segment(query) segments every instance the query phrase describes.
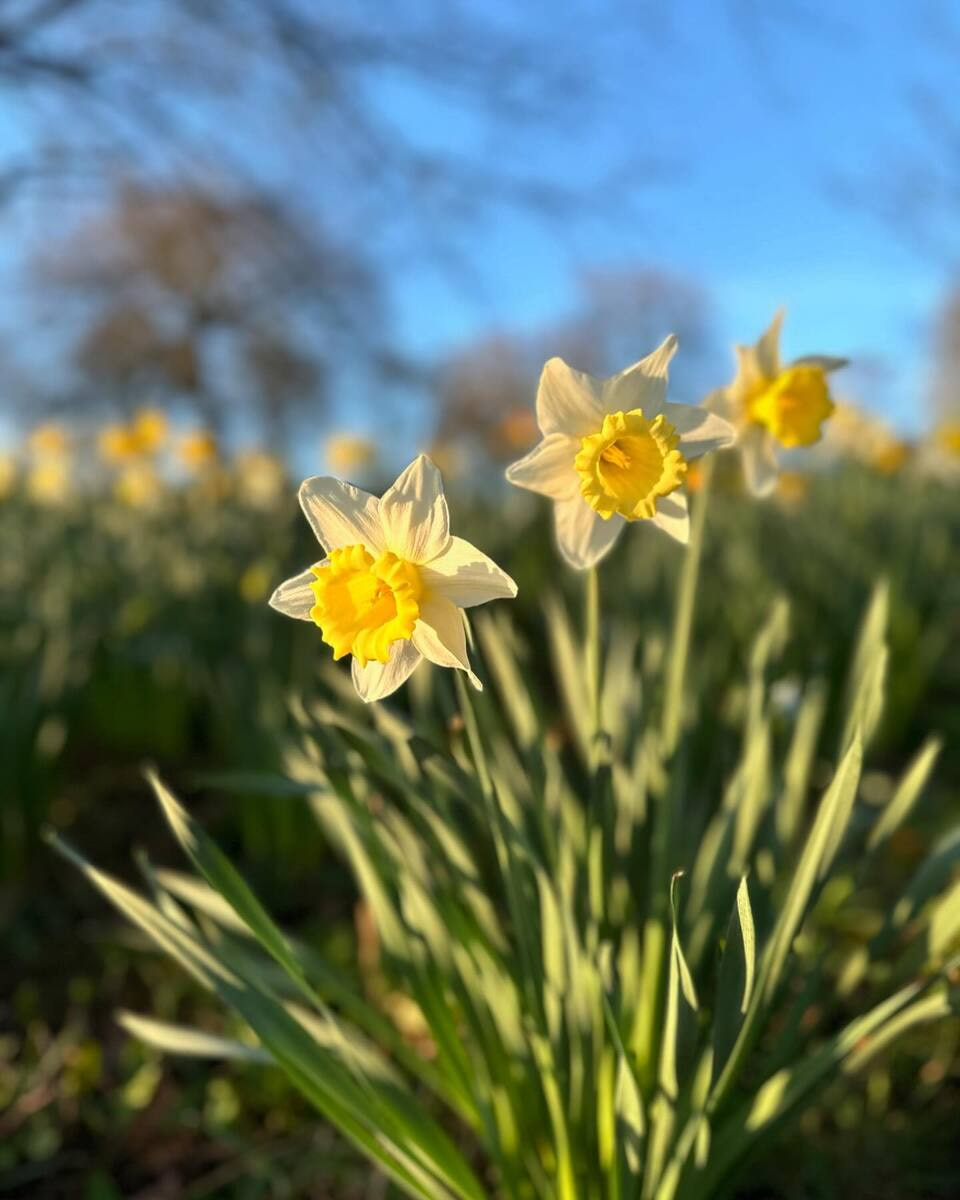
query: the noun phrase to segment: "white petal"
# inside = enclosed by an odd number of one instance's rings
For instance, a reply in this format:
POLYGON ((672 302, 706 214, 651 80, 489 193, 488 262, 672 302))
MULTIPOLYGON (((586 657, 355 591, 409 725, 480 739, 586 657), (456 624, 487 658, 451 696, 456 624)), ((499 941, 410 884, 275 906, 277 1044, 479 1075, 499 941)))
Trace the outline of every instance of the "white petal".
POLYGON ((514 598, 517 593, 517 585, 495 562, 467 541, 458 537, 451 537, 449 546, 442 554, 419 569, 426 591, 445 597, 461 608, 467 608, 500 598, 514 598))
POLYGON ((652 353, 618 374, 604 381, 602 401, 605 412, 628 411, 638 408, 642 409, 645 417, 651 419, 659 413, 665 400, 669 365, 677 349, 678 343, 676 336, 671 334, 652 353))
POLYGON ((776 313, 770 325, 757 342, 755 348, 756 361, 760 371, 766 378, 772 379, 781 371, 779 348, 780 333, 785 310, 781 308, 776 313))
POLYGON ((652 524, 683 544, 689 542, 689 524, 688 501, 686 493, 679 491, 658 499, 656 514, 650 519, 652 524))
POLYGON ((775 488, 778 469, 774 446, 774 440, 767 430, 752 424, 741 435, 740 444, 744 476, 747 487, 755 496, 768 496, 775 488))
POLYGON ((276 610, 292 618, 307 621, 311 620, 310 611, 316 604, 316 597, 309 585, 316 582, 316 575, 309 569, 284 581, 274 592, 270 598, 269 605, 276 610))
MULTIPOLYGON (((506 479, 515 485, 555 499, 567 498, 579 492, 579 478, 573 464, 580 445, 578 440, 565 434, 554 433, 546 436, 524 457, 510 465, 506 471, 506 479)), ((592 431, 597 432, 600 427, 599 423, 592 431)))
POLYGON ((625 523, 622 517, 615 515, 608 520, 601 519, 580 495, 570 499, 554 502, 555 527, 558 546, 563 557, 574 569, 583 570, 592 567, 608 553, 625 523))
POLYGON ((716 389, 707 394, 702 403, 703 408, 718 415, 728 421, 734 421, 741 415, 742 405, 731 393, 731 388, 724 387, 716 389))
POLYGON ((737 366, 735 378, 725 390, 728 402, 732 407, 734 415, 743 412, 746 399, 757 387, 769 379, 761 368, 755 346, 734 345, 734 350, 737 366))
POLYGON ((428 561, 445 550, 450 540, 449 515, 440 471, 426 455, 420 455, 404 471, 380 499, 380 515, 387 549, 409 562, 420 563, 428 561))
POLYGON ((413 642, 424 658, 438 666, 463 670, 467 673, 471 683, 477 690, 482 690, 482 684, 471 669, 468 657, 463 619, 460 610, 452 601, 440 596, 427 596, 421 603, 419 619, 414 629, 413 642))
POLYGON ((827 373, 843 368, 849 364, 849 360, 841 357, 818 355, 807 355, 794 360, 791 366, 817 366, 827 373))
POLYGON ((675 404, 668 402, 663 407, 663 414, 681 436, 681 450, 686 460, 692 460, 706 453, 733 445, 737 438, 736 430, 724 418, 697 406, 675 404))
POLYGON ((421 661, 421 655, 410 640, 399 640, 391 646, 388 662, 384 665, 373 660, 361 669, 356 658, 352 659, 352 676, 354 685, 361 699, 366 703, 386 698, 398 689, 409 677, 421 661))
POLYGON ((381 553, 384 545, 379 514, 379 502, 376 497, 338 479, 327 476, 316 476, 303 481, 299 490, 300 504, 319 542, 329 551, 350 545, 361 544, 377 554, 381 553))
POLYGON ((602 424, 603 412, 599 399, 601 387, 600 381, 585 373, 573 369, 559 357, 553 357, 545 364, 540 377, 536 401, 537 421, 543 434, 559 433, 579 438, 598 431, 602 424))

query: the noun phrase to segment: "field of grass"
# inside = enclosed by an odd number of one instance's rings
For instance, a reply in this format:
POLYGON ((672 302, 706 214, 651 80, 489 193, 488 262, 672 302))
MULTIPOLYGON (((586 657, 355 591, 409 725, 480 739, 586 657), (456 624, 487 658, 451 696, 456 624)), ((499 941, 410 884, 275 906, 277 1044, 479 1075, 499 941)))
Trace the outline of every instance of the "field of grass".
MULTIPOLYGON (((242 971, 255 953, 195 882, 142 774, 150 763, 232 861, 309 962, 311 985, 342 1015, 358 1001, 393 1059, 432 1063, 437 1049, 370 897, 358 900, 343 823, 394 809, 423 833, 410 782, 416 779, 477 863, 476 886, 501 917, 510 904, 493 883, 496 847, 479 821, 483 779, 449 672, 425 668, 375 714, 358 702, 312 626, 285 620, 266 606, 271 589, 317 555, 289 487, 269 503, 250 504, 234 478, 170 491, 148 510, 102 495, 43 505, 15 492, 0 505, 0 920, 0 1195, 52 1197, 361 1197, 394 1194, 276 1067, 261 1061, 241 1021, 122 918, 42 838, 53 829, 98 867, 153 895, 167 915, 189 909, 204 937, 242 971), (227 1062, 163 1054, 117 1024, 121 1010, 227 1037, 251 1051, 227 1062), (317 789, 340 770, 350 776, 353 811, 317 801, 317 789)), ((881 998, 953 960, 960 937, 960 655, 960 487, 906 473, 892 477, 846 463, 762 504, 743 495, 723 461, 710 496, 678 733, 683 752, 663 793, 645 737, 668 703, 682 549, 650 530, 629 531, 598 571, 604 618, 602 719, 613 750, 613 797, 629 778, 644 795, 628 818, 638 841, 665 793, 675 814, 654 850, 667 877, 678 870, 679 931, 694 977, 709 981, 741 872, 750 875, 758 934, 770 932, 790 866, 857 725, 866 751, 843 851, 789 946, 795 966, 759 1043, 769 1072, 795 1061, 798 1045, 822 1046, 881 998), (719 878, 698 848, 729 835, 725 869, 719 878), (751 806, 753 827, 723 828, 723 815, 751 806)), ((546 504, 521 493, 461 494, 449 487, 455 529, 501 563, 519 584, 518 600, 484 609, 473 623, 475 667, 488 686, 473 711, 499 780, 512 780, 515 832, 557 858, 557 887, 565 869, 549 823, 556 820, 592 854, 576 804, 596 786, 583 682, 583 581, 558 568, 546 504)), ((787 1129, 772 1127, 736 1178, 718 1175, 716 1194, 783 1200, 827 1200, 835 1196, 913 1200, 960 1195, 956 1115, 960 1101, 960 1031, 954 967, 941 1014, 844 1067, 787 1129)), ((601 943, 653 869, 635 856, 611 850, 598 936, 601 943)), ((480 1175, 488 1168, 485 1141, 438 1117, 480 1175)), ((571 1155, 593 1153, 593 1140, 573 1122, 571 1155)), ((516 1083, 517 1119, 541 1104, 516 1083)), ((443 884, 424 866, 436 900, 443 884)))

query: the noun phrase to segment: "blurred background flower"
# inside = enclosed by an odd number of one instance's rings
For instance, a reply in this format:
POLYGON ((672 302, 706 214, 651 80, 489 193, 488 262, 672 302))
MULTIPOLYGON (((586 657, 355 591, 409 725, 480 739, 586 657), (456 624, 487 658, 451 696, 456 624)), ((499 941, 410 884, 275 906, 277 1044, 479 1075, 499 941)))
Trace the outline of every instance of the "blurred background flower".
POLYGON ((326 462, 332 472, 338 475, 350 477, 352 473, 368 471, 377 460, 377 448, 371 440, 360 435, 345 433, 339 433, 331 436, 326 442, 325 451, 326 462))

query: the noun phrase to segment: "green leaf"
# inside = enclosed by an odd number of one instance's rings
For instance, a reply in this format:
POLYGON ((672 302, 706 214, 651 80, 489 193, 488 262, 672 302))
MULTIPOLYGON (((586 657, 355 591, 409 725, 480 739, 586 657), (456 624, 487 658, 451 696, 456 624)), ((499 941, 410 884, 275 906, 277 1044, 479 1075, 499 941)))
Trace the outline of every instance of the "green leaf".
POLYGON ((117 1023, 135 1038, 166 1054, 222 1060, 229 1060, 271 1065, 274 1060, 259 1047, 244 1044, 235 1040, 126 1011, 121 1009, 116 1015, 117 1023))
POLYGON ((265 950, 274 958, 297 984, 310 1002, 315 1003, 317 999, 286 939, 247 884, 215 844, 189 815, 155 773, 150 769, 146 774, 172 830, 189 858, 211 887, 222 897, 265 950))
POLYGON ((715 1072, 721 1072, 734 1045, 753 994, 756 952, 754 923, 746 875, 740 882, 728 926, 725 949, 718 976, 714 1020, 713 1041, 715 1072))
POLYGON ((785 848, 792 845, 800 829, 812 765, 826 705, 827 693, 824 681, 817 680, 807 686, 797 717, 783 773, 783 790, 775 809, 775 825, 779 844, 785 848))
POLYGON ((654 1197, 662 1176, 674 1131, 682 1079, 691 1063, 697 1026, 696 1019, 698 1001, 692 977, 685 959, 679 937, 676 904, 676 887, 680 874, 675 874, 671 880, 670 895, 672 930, 657 1093, 651 1106, 651 1125, 648 1152, 642 1194, 643 1198, 654 1197))
POLYGON ((845 753, 858 730, 862 746, 871 742, 883 711, 885 682, 889 656, 885 641, 889 615, 889 584, 882 579, 876 586, 862 623, 847 685, 846 719, 840 746, 841 754, 845 753))
POLYGON ((878 1053, 909 1028, 942 1018, 957 1010, 956 1000, 942 986, 923 996, 923 984, 910 984, 856 1019, 795 1065, 783 1068, 771 1077, 724 1122, 714 1135, 710 1157, 689 1193, 689 1200, 707 1200, 717 1194, 721 1184, 740 1160, 755 1149, 758 1141, 772 1133, 793 1113, 839 1072, 850 1074, 863 1068, 878 1053))
POLYGON ((757 981, 740 1033, 715 1086, 709 1107, 711 1114, 723 1104, 732 1089, 746 1057, 759 1034, 762 1020, 773 1004, 792 945, 810 905, 816 885, 828 871, 849 823, 860 775, 863 752, 859 736, 855 735, 822 801, 776 921, 757 976, 757 981))
POLYGON ((931 774, 942 747, 942 739, 934 736, 927 740, 905 771, 894 793, 871 831, 867 843, 867 850, 873 851, 906 821, 924 788, 931 774))
POLYGON ((222 965, 199 940, 123 884, 95 868, 55 837, 53 842, 114 905, 243 1018, 268 1052, 317 1108, 411 1195, 426 1200, 450 1196, 470 1200, 484 1200, 484 1191, 457 1150, 406 1090, 362 1074, 348 1038, 337 1033, 337 1024, 327 1017, 327 1028, 338 1051, 322 1046, 286 1008, 252 979, 244 979, 222 965))

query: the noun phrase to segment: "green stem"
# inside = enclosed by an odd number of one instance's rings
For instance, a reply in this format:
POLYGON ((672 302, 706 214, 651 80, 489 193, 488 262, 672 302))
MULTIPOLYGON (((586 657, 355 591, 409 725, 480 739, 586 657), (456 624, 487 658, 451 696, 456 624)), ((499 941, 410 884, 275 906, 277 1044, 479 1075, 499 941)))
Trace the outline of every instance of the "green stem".
POLYGON ((661 736, 664 760, 668 760, 676 751, 682 727, 684 693, 698 580, 703 548, 705 519, 708 506, 713 467, 712 459, 707 458, 702 469, 702 486, 692 506, 690 539, 685 554, 680 578, 672 632, 670 657, 668 661, 662 717, 661 736))
POLYGON ((644 927, 642 997, 632 1044, 637 1058, 638 1074, 645 1094, 650 1095, 655 1081, 664 995, 665 970, 668 947, 668 886, 672 865, 670 861, 674 819, 673 809, 680 791, 680 765, 674 759, 680 740, 683 723, 684 694, 698 580, 704 540, 704 529, 713 469, 712 460, 706 459, 702 471, 702 487, 692 506, 691 532, 681 571, 674 617, 669 660, 667 664, 660 744, 662 762, 666 779, 657 794, 652 794, 652 828, 650 846, 648 911, 644 927))
POLYGON ((601 729, 602 720, 601 711, 601 675, 599 578, 597 569, 594 565, 586 572, 585 607, 585 657, 591 725, 591 763, 595 759, 596 745, 601 729))

